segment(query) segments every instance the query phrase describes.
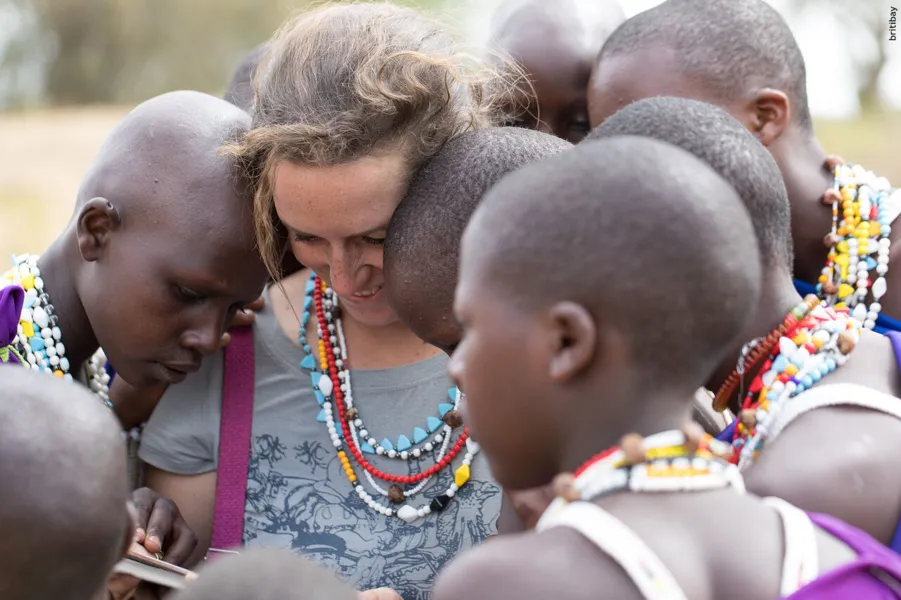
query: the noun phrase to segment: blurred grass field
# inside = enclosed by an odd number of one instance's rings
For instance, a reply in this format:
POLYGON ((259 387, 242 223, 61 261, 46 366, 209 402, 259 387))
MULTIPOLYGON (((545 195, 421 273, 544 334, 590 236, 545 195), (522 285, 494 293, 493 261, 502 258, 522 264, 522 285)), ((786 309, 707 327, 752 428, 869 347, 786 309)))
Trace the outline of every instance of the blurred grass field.
MULTIPOLYGON (((69 219, 80 180, 107 133, 128 111, 128 107, 89 107, 81 108, 0 113, 0 231, 0 258, 13 252, 41 252, 65 226, 69 219)), ((817 121, 816 128, 819 139, 826 150, 863 165, 901 186, 901 163, 893 142, 901 138, 901 111, 869 116, 849 121, 817 121)), ((6 258, 0 259, 0 264, 6 264, 6 258)))

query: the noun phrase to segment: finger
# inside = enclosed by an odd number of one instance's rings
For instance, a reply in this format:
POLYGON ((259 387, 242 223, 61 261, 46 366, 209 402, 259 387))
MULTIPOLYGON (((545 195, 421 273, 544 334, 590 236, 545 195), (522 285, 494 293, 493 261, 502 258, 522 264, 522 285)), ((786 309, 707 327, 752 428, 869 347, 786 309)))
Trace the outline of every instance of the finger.
POLYGON ((144 545, 147 550, 152 553, 157 553, 162 551, 166 543, 168 537, 177 518, 180 518, 179 514, 175 505, 172 501, 165 498, 158 498, 154 504, 148 520, 147 529, 147 535, 144 545))
POLYGON ((225 332, 224 334, 223 332, 220 342, 220 348, 224 348, 228 346, 229 345, 231 341, 231 337, 229 332, 225 332))
POLYGON ((249 309, 245 308, 236 311, 231 320, 231 327, 246 327, 252 325, 255 320, 255 312, 249 309))
POLYGON ((153 505, 157 495, 148 488, 140 488, 132 493, 131 502, 136 528, 135 535, 138 542, 143 544, 153 505))
POLYGON ((191 529, 187 526, 186 522, 179 516, 176 520, 173 529, 170 543, 165 555, 165 560, 173 564, 182 565, 188 560, 193 553, 198 543, 198 539, 191 529))
POLYGON ((265 307, 265 300, 263 296, 260 296, 258 299, 246 305, 245 309, 253 312, 257 312, 261 310, 265 307))

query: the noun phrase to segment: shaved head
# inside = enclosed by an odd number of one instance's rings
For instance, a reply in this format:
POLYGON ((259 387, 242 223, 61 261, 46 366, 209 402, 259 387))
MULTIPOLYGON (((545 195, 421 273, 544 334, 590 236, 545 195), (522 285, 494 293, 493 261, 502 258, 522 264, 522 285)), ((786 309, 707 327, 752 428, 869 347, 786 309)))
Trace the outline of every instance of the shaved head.
POLYGON ((352 587, 338 580, 334 573, 286 550, 264 549, 254 549, 237 556, 227 556, 217 560, 202 571, 199 578, 186 589, 175 596, 174 600, 246 600, 252 598, 256 600, 356 600, 357 594, 352 587))
POLYGON ((587 100, 587 85, 596 56, 606 39, 626 18, 617 0, 564 0, 554 3, 543 0, 508 0, 501 5, 492 18, 491 35, 495 47, 509 54, 521 64, 533 83, 538 103, 520 117, 519 125, 557 135, 573 143, 580 141, 588 131, 587 100))
POLYGON ((0 489, 4 490, 0 510, 0 561, 0 597, 5 599, 54 600, 90 600, 101 590, 112 567, 122 555, 130 532, 127 508, 126 456, 119 426, 111 412, 82 386, 17 366, 0 366, 0 489))
POLYGON ((244 110, 250 112, 252 108, 254 98, 253 83, 255 72, 268 47, 268 43, 263 43, 254 48, 241 62, 236 69, 226 92, 223 97, 227 101, 244 110))
POLYGON ((251 121, 245 112, 225 101, 199 92, 165 93, 138 106, 112 131, 89 170, 78 193, 76 213, 70 228, 76 236, 75 260, 77 292, 92 331, 120 376, 136 387, 181 381, 186 373, 196 369, 202 356, 217 351, 226 322, 238 307, 257 298, 267 278, 256 251, 252 225, 252 197, 234 162, 219 150, 247 130, 251 121))

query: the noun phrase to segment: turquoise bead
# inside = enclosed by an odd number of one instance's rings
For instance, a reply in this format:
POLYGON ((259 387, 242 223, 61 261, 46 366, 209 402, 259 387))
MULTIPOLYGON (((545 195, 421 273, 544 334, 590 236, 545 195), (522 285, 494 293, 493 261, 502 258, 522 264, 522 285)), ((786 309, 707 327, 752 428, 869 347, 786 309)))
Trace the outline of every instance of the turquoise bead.
POLYGON ((325 423, 326 421, 325 411, 323 407, 319 412, 316 419, 318 422, 325 423))
POLYGON ((300 366, 303 368, 311 370, 315 368, 315 361, 314 357, 310 354, 309 354, 301 361, 300 366))
POLYGON ((866 259, 866 265, 868 270, 872 270, 876 269, 877 265, 877 261, 873 258, 869 256, 866 259))
POLYGON ((310 374, 311 378, 312 386, 314 390, 318 390, 318 383, 321 376, 321 373, 315 372, 315 371, 310 374))
POLYGON ((307 282, 305 290, 307 294, 312 294, 315 288, 315 282, 312 276, 307 282))
POLYGON ((426 421, 428 432, 434 432, 440 428, 443 424, 443 421, 435 417, 428 417, 426 421))
POLYGON ((303 310, 308 311, 311 305, 313 300, 311 296, 306 296, 304 300, 303 310))
MULTIPOLYGON (((34 337, 30 338, 29 342, 31 347, 33 351, 37 351, 44 350, 45 346, 42 336, 36 334, 34 337)), ((37 329, 37 327, 34 328, 37 329)))
POLYGON ((439 412, 442 417, 446 415, 449 411, 454 410, 454 405, 450 404, 440 404, 439 407, 439 412))
POLYGON ((813 384, 813 379, 810 375, 806 375, 802 378, 801 383, 807 388, 811 387, 813 384))
POLYGON ((361 449, 364 453, 371 454, 375 454, 375 451, 373 447, 368 443, 362 443, 361 445, 361 449))
POLYGON ((456 401, 457 392, 457 388, 450 388, 448 391, 448 395, 452 403, 455 403, 456 401))
POLYGON ((412 446, 411 442, 405 435, 401 435, 398 439, 396 447, 398 451, 402 451, 409 450, 412 446))
POLYGON ((310 313, 307 311, 305 311, 302 316, 301 322, 302 326, 302 327, 306 328, 310 318, 310 313))
POLYGON ((314 394, 319 405, 322 406, 325 402, 325 398, 321 391, 318 390, 318 389, 314 389, 314 394))
POLYGON ((390 440, 386 438, 387 439, 383 439, 380 445, 386 452, 389 451, 394 450, 394 446, 390 440))
POLYGON ((783 355, 780 354, 773 362, 771 368, 778 373, 783 373, 787 367, 789 363, 788 359, 783 355))
POLYGON ((415 427, 413 431, 413 440, 416 444, 420 443, 424 441, 428 438, 428 433, 421 428, 415 427))

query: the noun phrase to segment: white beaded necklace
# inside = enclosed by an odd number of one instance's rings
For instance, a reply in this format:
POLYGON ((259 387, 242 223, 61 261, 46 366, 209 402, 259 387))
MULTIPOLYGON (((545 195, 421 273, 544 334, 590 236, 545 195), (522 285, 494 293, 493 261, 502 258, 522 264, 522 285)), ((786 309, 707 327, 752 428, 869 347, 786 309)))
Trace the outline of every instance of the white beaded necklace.
MULTIPOLYGON (((56 311, 45 288, 38 265, 39 255, 24 254, 13 257, 13 268, 0 276, 0 282, 4 285, 16 285, 25 289, 25 299, 16 334, 12 344, 25 360, 23 366, 30 369, 50 373, 72 382, 71 366, 67 357, 62 332, 58 325, 56 311)), ((109 398, 109 376, 105 369, 106 357, 100 348, 85 365, 88 386, 105 405, 112 408, 109 398)))

